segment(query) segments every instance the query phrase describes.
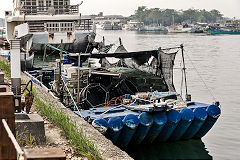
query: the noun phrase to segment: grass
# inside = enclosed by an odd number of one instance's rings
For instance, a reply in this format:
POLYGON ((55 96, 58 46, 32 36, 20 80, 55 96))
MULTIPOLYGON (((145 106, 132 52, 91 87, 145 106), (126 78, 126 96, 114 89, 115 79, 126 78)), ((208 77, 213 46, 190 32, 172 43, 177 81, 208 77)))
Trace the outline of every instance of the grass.
POLYGON ((83 156, 89 158, 87 159, 92 159, 101 160, 102 158, 98 152, 96 147, 93 142, 90 141, 84 134, 81 128, 80 128, 73 122, 69 116, 68 116, 63 112, 58 110, 50 104, 46 105, 41 99, 37 97, 37 94, 35 90, 33 90, 34 97, 34 103, 36 104, 36 108, 40 111, 40 113, 44 116, 50 121, 54 123, 60 128, 62 129, 64 134, 69 140, 72 147, 79 153, 83 156))
POLYGON ((11 73, 10 64, 5 60, 1 59, 1 56, 0 58, 0 69, 2 69, 5 73, 5 74, 8 79, 11 79, 11 73))

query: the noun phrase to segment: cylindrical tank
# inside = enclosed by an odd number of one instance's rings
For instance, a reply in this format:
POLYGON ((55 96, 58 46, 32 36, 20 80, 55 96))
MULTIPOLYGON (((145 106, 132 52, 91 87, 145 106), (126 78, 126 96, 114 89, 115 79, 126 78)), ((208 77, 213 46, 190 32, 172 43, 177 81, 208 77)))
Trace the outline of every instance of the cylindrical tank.
POLYGON ((207 117, 207 113, 205 109, 203 108, 199 108, 201 107, 193 109, 194 116, 194 120, 193 121, 187 130, 181 138, 182 139, 191 139, 199 130, 204 123, 207 117))
POLYGON ((100 133, 105 134, 108 128, 108 122, 104 119, 95 119, 92 123, 92 124, 94 127, 95 128, 100 132, 100 133))
POLYGON ((120 134, 123 127, 123 123, 120 117, 113 117, 109 119, 108 122, 108 128, 106 132, 106 137, 112 141, 113 143, 117 143, 116 142, 120 134))
POLYGON ((181 115, 180 114, 177 110, 173 109, 167 112, 167 122, 164 127, 163 129, 160 133, 156 139, 156 141, 160 142, 164 142, 168 140, 171 135, 181 119, 181 115))
POLYGON ((219 107, 215 105, 212 105, 208 106, 206 110, 208 115, 208 116, 205 122, 200 129, 196 134, 194 137, 196 138, 200 138, 202 137, 210 130, 217 120, 221 113, 221 111, 219 107))
POLYGON ((153 118, 152 118, 151 114, 147 113, 148 112, 144 112, 142 113, 138 116, 139 122, 138 128, 137 129, 133 137, 132 138, 131 143, 134 144, 139 144, 143 141, 145 137, 148 133, 151 127, 153 122, 153 118))
POLYGON ((148 143, 152 143, 157 137, 162 130, 167 121, 167 117, 166 112, 157 112, 152 114, 153 119, 153 123, 152 126, 144 140, 145 141, 148 143))
POLYGON ((194 114, 192 110, 188 108, 183 108, 183 110, 182 108, 180 112, 181 118, 181 119, 171 136, 170 139, 170 140, 175 141, 175 140, 179 140, 189 127, 191 124, 194 118, 194 114))
POLYGON ((139 122, 137 115, 131 114, 129 114, 125 116, 123 120, 123 128, 117 142, 120 146, 127 146, 135 132, 138 126, 139 122))

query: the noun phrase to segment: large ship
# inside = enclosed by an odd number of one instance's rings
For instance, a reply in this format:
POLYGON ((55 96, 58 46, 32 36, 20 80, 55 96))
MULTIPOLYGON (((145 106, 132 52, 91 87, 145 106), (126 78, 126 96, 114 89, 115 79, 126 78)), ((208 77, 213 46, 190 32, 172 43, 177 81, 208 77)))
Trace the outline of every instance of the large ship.
POLYGON ((8 42, 12 39, 21 39, 21 49, 25 51, 42 52, 45 50, 43 49, 52 50, 58 48, 60 48, 62 43, 62 48, 66 51, 73 53, 80 53, 91 52, 92 48, 91 45, 95 38, 95 29, 94 25, 89 16, 82 16, 79 12, 79 7, 82 3, 75 5, 70 5, 70 0, 13 0, 13 11, 5 11, 6 27, 6 35, 8 42))

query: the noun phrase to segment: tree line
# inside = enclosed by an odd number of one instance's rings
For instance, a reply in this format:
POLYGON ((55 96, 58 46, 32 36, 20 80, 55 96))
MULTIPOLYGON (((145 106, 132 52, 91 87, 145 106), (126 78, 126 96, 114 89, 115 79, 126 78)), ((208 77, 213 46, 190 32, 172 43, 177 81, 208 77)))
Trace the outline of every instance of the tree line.
POLYGON ((140 6, 135 12, 135 16, 138 21, 143 22, 147 25, 154 24, 168 26, 173 24, 173 22, 176 23, 188 22, 189 23, 201 22, 206 23, 214 23, 218 21, 219 20, 223 19, 223 16, 218 10, 214 9, 210 11, 206 11, 205 9, 201 10, 195 9, 182 10, 178 11, 173 9, 169 9, 151 8, 149 9, 145 6, 140 6))

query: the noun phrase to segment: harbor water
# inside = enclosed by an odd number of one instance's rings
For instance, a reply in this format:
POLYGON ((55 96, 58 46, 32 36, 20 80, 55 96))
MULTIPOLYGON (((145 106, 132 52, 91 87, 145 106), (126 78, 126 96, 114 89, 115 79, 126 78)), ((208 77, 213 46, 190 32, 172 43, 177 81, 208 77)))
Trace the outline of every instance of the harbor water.
MULTIPOLYGON (((128 51, 139 51, 156 49, 160 47, 165 48, 179 46, 183 43, 184 49, 186 64, 188 94, 191 94, 193 101, 201 102, 210 104, 216 101, 219 101, 221 105, 222 114, 211 130, 200 140, 190 140, 150 145, 131 146, 126 149, 127 153, 135 159, 143 160, 172 159, 239 159, 240 155, 239 149, 240 143, 240 131, 239 127, 240 115, 240 106, 239 108, 240 95, 240 35, 218 35, 214 36, 203 34, 187 34, 189 33, 174 34, 139 33, 139 32, 120 30, 122 31, 109 31, 97 30, 96 41, 101 41, 104 35, 106 44, 114 43, 119 46, 119 42, 118 38, 121 37, 123 44, 128 51)), ((185 96, 185 87, 181 85, 182 77, 182 70, 181 51, 180 51, 176 58, 174 72, 174 84, 178 93, 182 93, 185 96)), ((39 64, 43 57, 36 57, 35 64, 39 64)), ((45 64, 47 65, 48 60, 45 64)))
MULTIPOLYGON (((210 131, 200 140, 192 140, 176 142, 157 144, 149 146, 144 146, 139 147, 133 146, 128 148, 127 151, 133 158, 138 159, 224 159, 239 159, 240 155, 239 149, 240 143, 240 131, 239 126, 240 116, 240 106, 239 108, 240 97, 240 35, 220 35, 214 36, 203 34, 189 34, 185 33, 179 34, 164 34, 142 33, 131 31, 108 31, 98 30, 96 39, 101 40, 103 35, 105 38, 107 43, 113 43, 118 44, 118 37, 121 37, 123 44, 128 51, 137 51, 155 49, 160 47, 164 48, 173 47, 182 44, 184 45, 187 71, 187 79, 188 93, 192 95, 192 100, 200 102, 211 103, 215 101, 220 101, 222 113, 219 119, 210 131)), ((174 83, 178 93, 181 93, 181 84, 182 76, 181 69, 182 64, 180 51, 176 58, 174 73, 174 83)))

